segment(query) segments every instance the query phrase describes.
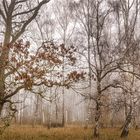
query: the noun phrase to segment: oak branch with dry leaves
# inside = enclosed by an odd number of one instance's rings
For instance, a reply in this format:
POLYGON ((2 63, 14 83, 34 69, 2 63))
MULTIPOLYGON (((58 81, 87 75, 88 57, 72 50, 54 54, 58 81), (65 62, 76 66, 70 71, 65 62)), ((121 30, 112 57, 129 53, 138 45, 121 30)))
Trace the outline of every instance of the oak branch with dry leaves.
MULTIPOLYGON (((6 87, 11 83, 7 83, 8 80, 14 72, 15 73, 17 67, 10 66, 11 64, 10 60, 11 61, 15 62, 16 64, 14 65, 18 65, 19 64, 18 62, 16 63, 16 58, 17 60, 16 56, 12 56, 11 51, 11 47, 17 49, 12 49, 16 52, 14 53, 20 54, 20 52, 27 53, 24 55, 28 55, 28 52, 22 49, 20 45, 18 44, 16 45, 16 41, 22 36, 28 26, 37 16, 39 12, 39 11, 43 5, 47 4, 50 0, 35 1, 32 5, 30 0, 1 0, 0 3, 0 20, 2 24, 3 32, 2 31, 3 37, 2 45, 0 47, 0 114, 5 103, 6 102, 10 102, 9 99, 12 96, 18 92, 23 86, 17 86, 14 91, 9 90, 11 89, 6 89, 6 87), (19 47, 17 46, 18 45, 19 45, 19 47), (15 71, 14 69, 15 67, 15 71)), ((21 76, 23 77, 26 76, 22 74, 21 76)), ((24 65, 25 62, 21 63, 24 65)), ((27 81, 30 82, 32 81, 27 81)))
POLYGON ((68 88, 70 87, 72 83, 84 79, 84 77, 85 73, 72 70, 72 68, 76 61, 75 55, 76 51, 75 47, 71 46, 66 48, 63 44, 59 45, 55 45, 55 44, 51 42, 47 42, 43 43, 42 44, 36 51, 32 52, 31 51, 31 46, 29 41, 24 43, 23 39, 16 42, 17 43, 10 44, 6 47, 9 49, 9 55, 7 63, 2 67, 5 69, 4 78, 4 82, 3 80, 4 88, 3 95, 1 99, 1 104, 3 105, 8 102, 9 103, 10 102, 10 98, 17 94, 22 89, 31 91, 31 93, 34 88, 44 85, 43 86, 49 87, 58 86, 64 86, 68 88), (69 65, 69 70, 65 75, 64 79, 63 81, 61 68, 63 67, 63 58, 65 58, 65 62, 69 65), (52 79, 51 80, 52 73, 56 77, 52 79))

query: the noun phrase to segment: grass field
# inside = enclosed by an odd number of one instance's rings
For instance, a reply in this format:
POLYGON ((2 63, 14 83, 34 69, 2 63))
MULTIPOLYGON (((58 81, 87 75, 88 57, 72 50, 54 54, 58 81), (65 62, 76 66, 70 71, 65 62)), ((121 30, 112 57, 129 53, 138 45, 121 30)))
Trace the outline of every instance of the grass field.
MULTIPOLYGON (((0 136, 0 140, 94 140, 92 136, 92 130, 91 128, 85 129, 81 127, 77 126, 71 126, 64 128, 53 128, 49 130, 46 128, 40 126, 33 128, 30 126, 11 126, 6 130, 2 136, 0 136)), ((113 129, 110 128, 106 129, 102 129, 101 131, 101 135, 99 139, 100 140, 122 140, 119 138, 120 132, 120 130, 118 129, 113 129)), ((129 137, 125 140, 140 140, 140 130, 134 131, 135 130, 130 130, 130 134, 129 137)))

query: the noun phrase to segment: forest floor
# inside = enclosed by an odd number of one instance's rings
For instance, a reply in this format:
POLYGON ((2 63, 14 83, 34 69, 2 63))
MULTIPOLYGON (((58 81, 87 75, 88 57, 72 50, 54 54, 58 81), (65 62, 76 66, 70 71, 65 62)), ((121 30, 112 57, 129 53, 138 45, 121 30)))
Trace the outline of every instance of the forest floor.
MULTIPOLYGON (((49 129, 40 126, 33 128, 30 126, 9 126, 11 127, 7 128, 5 132, 0 136, 0 140, 95 140, 92 135, 93 130, 91 129, 93 128, 84 129, 83 127, 77 126, 71 126, 63 128, 53 128, 49 129)), ((101 131, 101 135, 99 139, 100 140, 121 140, 123 139, 119 138, 120 133, 120 129, 118 128, 115 129, 109 128, 105 129, 102 129, 101 131)), ((130 132, 129 137, 125 140, 140 140, 140 130, 134 131, 136 130, 130 130, 130 132)))

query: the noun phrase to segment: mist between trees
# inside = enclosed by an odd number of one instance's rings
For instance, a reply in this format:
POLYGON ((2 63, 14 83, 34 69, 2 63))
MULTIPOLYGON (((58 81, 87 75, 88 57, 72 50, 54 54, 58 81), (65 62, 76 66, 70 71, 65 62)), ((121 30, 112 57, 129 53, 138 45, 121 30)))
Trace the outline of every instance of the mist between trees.
POLYGON ((100 134, 100 128, 107 127, 120 127, 121 137, 127 137, 129 133, 129 128, 132 127, 138 129, 140 124, 140 91, 139 87, 140 83, 140 33, 139 35, 140 26, 139 22, 140 18, 140 0, 78 0, 80 1, 64 0, 0 0, 0 63, 0 109, 1 127, 2 131, 12 123, 19 124, 31 124, 33 127, 38 124, 46 126, 49 128, 54 127, 63 127, 68 124, 82 124, 86 128, 89 124, 94 126, 93 135, 98 138, 100 134))

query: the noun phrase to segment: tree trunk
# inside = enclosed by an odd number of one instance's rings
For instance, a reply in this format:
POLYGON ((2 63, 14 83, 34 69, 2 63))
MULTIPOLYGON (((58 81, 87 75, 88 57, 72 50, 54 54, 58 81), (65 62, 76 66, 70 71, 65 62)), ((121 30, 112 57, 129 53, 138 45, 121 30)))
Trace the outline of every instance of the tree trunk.
POLYGON ((57 128, 58 120, 58 107, 56 102, 55 104, 55 110, 56 108, 55 113, 56 125, 57 128))
POLYGON ((98 79, 97 84, 97 89, 98 93, 97 91, 96 104, 95 117, 95 123, 94 132, 94 136, 95 138, 99 137, 99 124, 101 113, 101 86, 100 79, 98 79))
POLYGON ((96 108, 95 121, 94 133, 94 137, 97 137, 95 138, 99 137, 99 122, 101 114, 100 107, 100 96, 99 96, 96 102, 96 108))
POLYGON ((98 119, 95 123, 94 132, 94 137, 99 137, 99 121, 98 119))
POLYGON ((94 133, 94 137, 99 137, 99 123, 100 115, 99 110, 96 112, 95 121, 94 133))
POLYGON ((9 60, 8 58, 9 56, 9 46, 10 38, 11 26, 9 25, 10 23, 10 21, 6 28, 5 37, 4 35, 4 40, 1 52, 0 59, 0 117, 1 115, 1 111, 2 113, 3 106, 5 102, 4 100, 5 92, 5 70, 9 60))
POLYGON ((62 90, 63 94, 63 98, 62 111, 62 127, 66 126, 65 125, 65 98, 64 93, 65 95, 64 90, 64 86, 63 88, 63 92, 62 90))
POLYGON ((49 113, 48 124, 48 128, 49 130, 52 126, 52 101, 50 101, 49 106, 49 113))
POLYGON ((0 104, 0 117, 1 117, 3 106, 3 104, 0 104))
MULTIPOLYGON (((0 67, 1 70, 0 71, 0 118, 1 116, 1 115, 4 103, 4 98, 3 100, 4 96, 5 89, 4 80, 4 72, 2 72, 3 68, 0 67)), ((0 64, 0 66, 1 66, 1 65, 0 64)))
POLYGON ((132 118, 132 107, 130 107, 130 109, 129 114, 128 114, 124 125, 122 130, 121 137, 122 138, 127 137, 129 133, 129 128, 132 118))

